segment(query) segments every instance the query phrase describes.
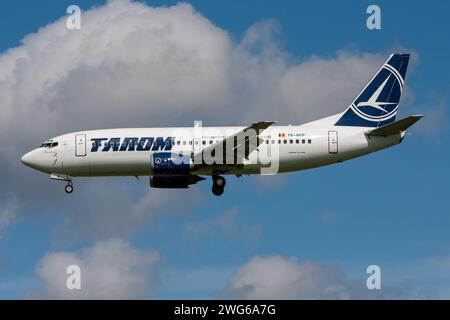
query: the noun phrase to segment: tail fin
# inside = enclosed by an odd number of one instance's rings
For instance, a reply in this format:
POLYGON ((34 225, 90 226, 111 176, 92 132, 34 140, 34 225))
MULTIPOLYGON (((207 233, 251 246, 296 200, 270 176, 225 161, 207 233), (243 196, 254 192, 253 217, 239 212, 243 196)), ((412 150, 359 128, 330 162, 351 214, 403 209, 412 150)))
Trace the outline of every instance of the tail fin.
POLYGON ((404 81, 410 55, 408 54, 392 54, 353 102, 347 109, 335 125, 342 126, 380 127, 394 122, 398 109, 399 100, 404 86, 404 81))

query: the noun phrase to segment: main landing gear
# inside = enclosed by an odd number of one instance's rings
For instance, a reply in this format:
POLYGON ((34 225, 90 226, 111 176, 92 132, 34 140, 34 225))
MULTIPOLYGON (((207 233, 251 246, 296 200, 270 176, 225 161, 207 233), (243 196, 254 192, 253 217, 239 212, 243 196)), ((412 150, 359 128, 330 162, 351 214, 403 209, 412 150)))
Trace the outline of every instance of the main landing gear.
POLYGON ((67 185, 65 187, 65 192, 69 194, 72 193, 74 188, 73 187, 72 181, 70 180, 69 180, 67 185))
POLYGON ((213 180, 212 193, 217 196, 221 196, 223 194, 225 185, 226 183, 225 179, 221 176, 220 176, 217 175, 212 177, 213 180))

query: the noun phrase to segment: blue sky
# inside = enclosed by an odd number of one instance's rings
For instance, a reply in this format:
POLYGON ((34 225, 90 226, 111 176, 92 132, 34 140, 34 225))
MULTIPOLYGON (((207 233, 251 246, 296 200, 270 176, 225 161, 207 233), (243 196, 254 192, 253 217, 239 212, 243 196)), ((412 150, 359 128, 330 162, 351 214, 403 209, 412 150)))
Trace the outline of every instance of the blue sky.
MULTIPOLYGON (((448 188, 449 168, 448 111, 450 80, 450 45, 447 21, 450 4, 444 1, 433 1, 426 6, 408 1, 377 1, 382 11, 382 30, 371 31, 366 28, 366 8, 373 2, 357 1, 318 1, 304 5, 297 1, 246 1, 234 2, 217 0, 213 1, 191 1, 193 8, 228 35, 235 43, 239 43, 253 24, 269 19, 279 24, 274 36, 281 49, 292 63, 302 62, 314 56, 333 60, 338 50, 385 55, 397 49, 414 52, 415 59, 407 75, 406 85, 413 94, 401 107, 401 116, 422 112, 425 116, 401 145, 364 157, 333 166, 275 177, 228 178, 225 196, 218 198, 210 196, 210 182, 197 185, 184 192, 182 204, 157 206, 157 216, 142 225, 96 237, 67 220, 62 185, 24 167, 8 164, 1 174, 26 183, 30 178, 40 186, 26 192, 35 192, 35 199, 17 194, 21 208, 2 233, 0 240, 0 298, 24 298, 41 289, 44 284, 36 269, 43 257, 50 252, 79 252, 104 238, 113 237, 123 239, 139 250, 157 250, 161 256, 158 275, 147 298, 216 298, 222 294, 236 270, 255 256, 283 256, 339 268, 358 286, 364 288, 367 265, 376 264, 382 268, 383 286, 396 289, 407 296, 408 290, 424 292, 424 297, 450 298, 450 249, 450 225, 448 188), (229 219, 229 224, 220 223, 220 216, 229 219), (45 193, 45 201, 40 201, 39 192, 45 193), (192 229, 201 230, 193 235, 192 229)), ((0 51, 4 54, 9 48, 21 46, 24 37, 64 16, 67 5, 76 3, 84 10, 103 5, 104 1, 13 1, 0 5, 0 51)), ((114 179, 84 179, 76 182, 76 191, 83 190, 68 203, 72 209, 100 187, 112 197, 120 197, 127 192, 132 204, 150 193, 147 179, 118 178, 114 179), (115 188, 106 190, 112 182, 115 188)), ((26 147, 32 147, 47 137, 30 135, 26 147)), ((174 6, 177 1, 148 1, 151 6, 174 6)), ((179 121, 183 124, 190 125, 201 112, 179 121)), ((181 193, 169 191, 165 197, 179 197, 181 193)), ((242 124, 242 119, 236 119, 236 124, 242 124)), ((170 115, 170 107, 163 110, 170 115)))

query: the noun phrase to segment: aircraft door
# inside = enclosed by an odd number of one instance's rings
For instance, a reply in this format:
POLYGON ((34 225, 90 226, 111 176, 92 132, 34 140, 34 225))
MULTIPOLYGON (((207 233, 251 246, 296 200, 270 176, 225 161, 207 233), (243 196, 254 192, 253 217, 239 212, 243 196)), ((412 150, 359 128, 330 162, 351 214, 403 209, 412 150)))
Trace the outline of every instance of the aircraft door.
POLYGON ((336 131, 329 131, 328 134, 328 145, 329 153, 332 154, 337 154, 338 152, 338 132, 336 131))
POLYGON ((202 150, 201 149, 201 139, 197 138, 194 138, 192 144, 193 142, 193 148, 194 152, 202 150))
POLYGON ((75 136, 75 155, 78 156, 86 156, 86 135, 84 134, 79 134, 75 136))

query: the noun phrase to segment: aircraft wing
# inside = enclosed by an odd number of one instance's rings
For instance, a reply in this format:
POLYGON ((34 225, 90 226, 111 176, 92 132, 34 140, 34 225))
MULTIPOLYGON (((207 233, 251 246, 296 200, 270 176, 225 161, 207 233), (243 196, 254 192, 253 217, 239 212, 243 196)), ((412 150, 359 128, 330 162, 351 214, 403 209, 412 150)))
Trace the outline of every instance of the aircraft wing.
POLYGON ((242 164, 244 159, 248 159, 249 155, 262 143, 258 137, 259 133, 260 133, 276 122, 270 121, 262 121, 260 122, 256 122, 232 135, 228 136, 222 140, 214 144, 208 146, 197 153, 193 155, 195 169, 199 169, 212 164, 204 163, 203 159, 214 157, 216 153, 222 152, 222 157, 217 158, 223 159, 222 163, 217 163, 213 165, 217 167, 224 166, 233 166, 242 164), (232 162, 228 160, 232 158, 232 162))

